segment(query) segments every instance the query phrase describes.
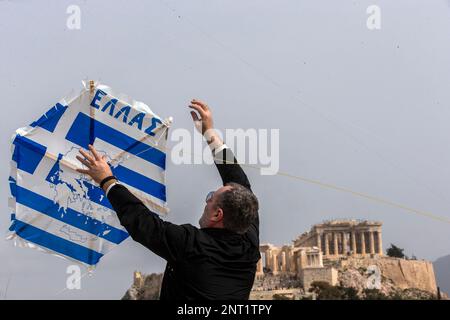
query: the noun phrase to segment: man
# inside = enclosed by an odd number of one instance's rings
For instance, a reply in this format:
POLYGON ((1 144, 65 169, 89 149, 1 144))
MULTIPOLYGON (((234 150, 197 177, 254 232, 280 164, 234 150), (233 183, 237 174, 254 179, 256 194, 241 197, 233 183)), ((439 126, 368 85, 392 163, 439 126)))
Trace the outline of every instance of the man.
POLYGON ((258 201, 250 188, 250 184, 244 172, 236 162, 233 154, 226 146, 213 128, 213 121, 211 111, 205 103, 193 99, 189 107, 195 110, 191 114, 197 129, 204 135, 212 150, 218 170, 223 181, 223 186, 207 195, 204 211, 199 221, 200 229, 189 224, 177 225, 161 220, 158 215, 151 211, 123 185, 112 176, 111 170, 104 157, 100 156, 93 146, 89 145, 90 153, 80 149, 82 156, 76 157, 87 169, 78 169, 78 172, 87 174, 103 188, 122 225, 126 228, 132 239, 140 243, 167 261, 159 299, 248 299, 254 280, 257 262, 260 258, 259 247, 259 232, 258 201))

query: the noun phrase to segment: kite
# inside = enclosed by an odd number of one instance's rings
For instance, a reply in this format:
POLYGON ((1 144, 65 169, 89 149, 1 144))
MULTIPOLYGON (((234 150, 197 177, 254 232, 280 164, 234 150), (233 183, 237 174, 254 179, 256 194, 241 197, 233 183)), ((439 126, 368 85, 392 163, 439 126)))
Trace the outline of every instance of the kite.
POLYGON ((81 148, 86 150, 91 143, 101 154, 106 156, 114 175, 153 212, 165 215, 168 211, 165 178, 167 134, 172 118, 164 120, 157 115, 145 104, 113 91, 110 87, 93 81, 83 83, 84 87, 79 94, 64 98, 29 126, 18 129, 12 137, 11 150, 12 159, 9 181, 10 191, 9 206, 11 214, 11 223, 7 239, 13 240, 16 246, 35 248, 85 265, 91 268, 95 266, 103 256, 129 236, 125 229, 121 226, 117 216, 104 193, 89 176, 78 173, 75 169, 83 167, 76 158, 81 148))

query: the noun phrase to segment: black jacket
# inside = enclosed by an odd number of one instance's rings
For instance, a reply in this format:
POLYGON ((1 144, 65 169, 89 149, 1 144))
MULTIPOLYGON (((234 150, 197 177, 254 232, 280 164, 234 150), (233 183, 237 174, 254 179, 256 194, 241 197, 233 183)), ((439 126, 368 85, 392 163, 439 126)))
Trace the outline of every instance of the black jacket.
MULTIPOLYGON (((233 299, 248 299, 254 280, 257 262, 260 258, 259 247, 259 217, 245 234, 239 234, 226 229, 210 228, 204 228, 200 229, 189 224, 177 225, 160 219, 158 215, 149 210, 141 201, 129 192, 127 188, 121 185, 116 185, 108 192, 108 198, 123 225, 134 240, 140 243, 167 261, 160 296, 161 300, 233 299)), ((250 189, 250 184, 243 170, 238 164, 215 161, 224 184, 234 182, 242 185, 250 189)), ((231 159, 235 158, 229 149, 225 149, 215 156, 221 159, 231 159)))

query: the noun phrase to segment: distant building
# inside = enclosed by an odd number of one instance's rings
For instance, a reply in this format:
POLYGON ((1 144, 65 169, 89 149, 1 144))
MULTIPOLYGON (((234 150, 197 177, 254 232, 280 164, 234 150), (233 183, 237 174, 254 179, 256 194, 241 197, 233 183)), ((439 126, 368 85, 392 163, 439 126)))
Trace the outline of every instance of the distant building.
POLYGON ((338 279, 338 271, 329 263, 340 258, 349 256, 368 257, 383 254, 381 232, 382 223, 378 222, 354 220, 333 220, 314 225, 309 232, 303 234, 293 241, 293 245, 287 245, 279 247, 269 244, 261 244, 260 249, 262 258, 257 265, 257 278, 262 278, 265 274, 297 276, 301 281, 305 289, 309 288, 312 281, 325 281, 336 286, 338 279))
POLYGON ((361 256, 376 255, 383 255, 382 242, 382 223, 373 221, 361 220, 334 220, 314 225, 309 232, 303 234, 294 241, 294 247, 319 247, 325 259, 332 259, 340 256, 357 255, 361 256))

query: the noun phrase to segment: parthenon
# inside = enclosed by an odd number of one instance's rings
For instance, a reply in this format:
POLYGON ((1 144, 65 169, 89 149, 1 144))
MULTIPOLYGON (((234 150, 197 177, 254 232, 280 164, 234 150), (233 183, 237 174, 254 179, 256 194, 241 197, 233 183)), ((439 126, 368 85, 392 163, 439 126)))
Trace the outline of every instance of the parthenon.
POLYGON ((362 220, 334 220, 314 225, 309 232, 303 234, 294 241, 294 247, 319 247, 323 255, 324 259, 332 259, 340 256, 355 255, 365 256, 368 255, 383 255, 382 243, 381 222, 362 220))

